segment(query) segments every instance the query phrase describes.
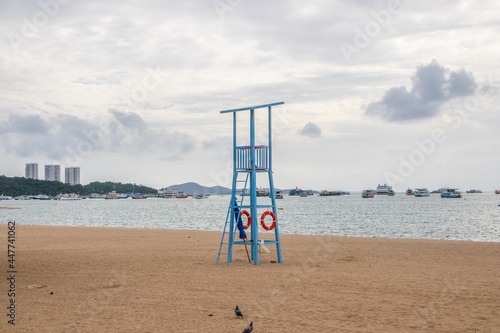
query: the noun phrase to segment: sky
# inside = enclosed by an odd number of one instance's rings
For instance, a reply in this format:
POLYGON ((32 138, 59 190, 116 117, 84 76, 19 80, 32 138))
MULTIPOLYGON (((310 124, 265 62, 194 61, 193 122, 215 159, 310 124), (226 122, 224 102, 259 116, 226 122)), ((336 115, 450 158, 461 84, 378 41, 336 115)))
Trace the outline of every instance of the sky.
MULTIPOLYGON (((410 187, 477 189, 488 191, 500 188, 500 157, 499 116, 500 3, 469 1, 272 1, 226 0, 184 1, 7 0, 0 2, 0 176, 24 176, 25 163, 39 163, 39 179, 46 164, 81 167, 81 184, 97 181, 131 182, 156 188, 192 181, 207 186, 232 186, 232 116, 219 111, 283 101, 284 105, 273 107, 273 172, 275 187, 358 191, 386 183, 401 192, 410 187)), ((249 113, 239 112, 238 117, 238 144, 249 144, 249 113)), ((257 109, 257 144, 267 144, 267 112, 257 109)), ((259 185, 266 186, 266 178, 259 177, 259 185)))

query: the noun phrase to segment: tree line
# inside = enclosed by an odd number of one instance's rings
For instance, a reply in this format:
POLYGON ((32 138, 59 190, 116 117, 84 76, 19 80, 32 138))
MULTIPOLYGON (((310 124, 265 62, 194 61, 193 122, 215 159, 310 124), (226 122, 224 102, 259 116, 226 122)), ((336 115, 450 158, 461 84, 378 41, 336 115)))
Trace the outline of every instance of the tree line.
POLYGON ((11 196, 44 194, 52 196, 63 193, 73 193, 84 196, 92 193, 105 194, 114 190, 118 193, 127 193, 132 192, 139 193, 156 194, 157 190, 153 188, 141 185, 136 185, 129 183, 123 184, 119 182, 92 182, 87 185, 71 185, 56 181, 52 181, 33 179, 29 179, 22 177, 12 177, 0 176, 0 194, 11 196))

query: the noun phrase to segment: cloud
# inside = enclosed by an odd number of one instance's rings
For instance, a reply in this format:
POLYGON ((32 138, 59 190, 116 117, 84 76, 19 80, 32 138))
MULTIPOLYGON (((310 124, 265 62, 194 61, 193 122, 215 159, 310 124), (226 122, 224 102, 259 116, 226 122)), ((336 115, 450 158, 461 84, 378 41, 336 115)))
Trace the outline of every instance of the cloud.
POLYGON ((0 142, 2 142, 6 152, 20 157, 43 156, 56 160, 64 161, 69 159, 75 161, 77 156, 84 157, 96 152, 116 153, 130 155, 144 155, 152 152, 160 160, 181 160, 201 146, 193 135, 169 129, 165 123, 155 122, 150 124, 146 123, 140 115, 132 112, 123 112, 111 109, 107 118, 100 117, 87 119, 72 115, 65 114, 45 115, 41 116, 37 114, 19 115, 11 114, 8 119, 0 122, 0 142))
POLYGON ((109 112, 117 119, 120 124, 126 128, 130 129, 134 129, 138 131, 139 132, 141 132, 146 129, 147 125, 139 115, 132 112, 122 112, 114 109, 110 109, 109 112))
POLYGON ((402 122, 430 118, 436 115, 444 103, 458 97, 465 97, 473 94, 477 86, 472 73, 462 70, 455 72, 441 66, 433 59, 429 65, 418 67, 416 72, 412 77, 412 88, 410 92, 404 87, 394 87, 387 90, 384 96, 381 100, 370 103, 365 110, 366 115, 379 117, 387 121, 394 122, 402 122))
POLYGON ((298 134, 312 138, 320 138, 321 136, 321 130, 315 123, 311 122, 308 122, 300 131, 299 129, 298 134))
POLYGON ((0 123, 0 132, 11 132, 29 134, 45 134, 49 130, 49 126, 47 122, 43 120, 40 115, 30 115, 24 116, 10 113, 8 122, 0 123))

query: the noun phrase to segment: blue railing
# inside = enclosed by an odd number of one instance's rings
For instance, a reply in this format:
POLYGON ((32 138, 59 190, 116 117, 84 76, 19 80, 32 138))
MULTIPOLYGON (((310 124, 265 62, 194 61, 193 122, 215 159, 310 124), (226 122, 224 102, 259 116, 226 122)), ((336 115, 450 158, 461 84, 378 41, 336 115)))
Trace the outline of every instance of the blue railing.
MULTIPOLYGON (((251 159, 251 146, 236 146, 236 170, 252 170, 251 159)), ((255 170, 265 170, 269 169, 268 154, 268 146, 260 145, 255 147, 255 170)))

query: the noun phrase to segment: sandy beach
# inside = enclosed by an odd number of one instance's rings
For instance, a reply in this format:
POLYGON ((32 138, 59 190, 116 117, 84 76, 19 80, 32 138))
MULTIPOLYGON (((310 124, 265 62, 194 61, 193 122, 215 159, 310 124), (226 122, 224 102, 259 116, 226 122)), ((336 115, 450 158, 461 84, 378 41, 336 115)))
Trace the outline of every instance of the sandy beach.
POLYGON ((18 225, 16 229, 16 326, 8 324, 8 298, 7 225, 3 223, 0 227, 2 256, 2 276, 0 287, 0 304, 3 311, 0 332, 241 332, 253 320, 254 332, 500 332, 500 243, 289 235, 282 235, 283 264, 272 263, 276 258, 275 249, 261 255, 263 262, 260 266, 249 265, 243 245, 235 247, 233 263, 215 265, 221 232, 142 229, 34 226, 18 225), (237 304, 242 311, 244 318, 236 318, 233 310, 237 304))

